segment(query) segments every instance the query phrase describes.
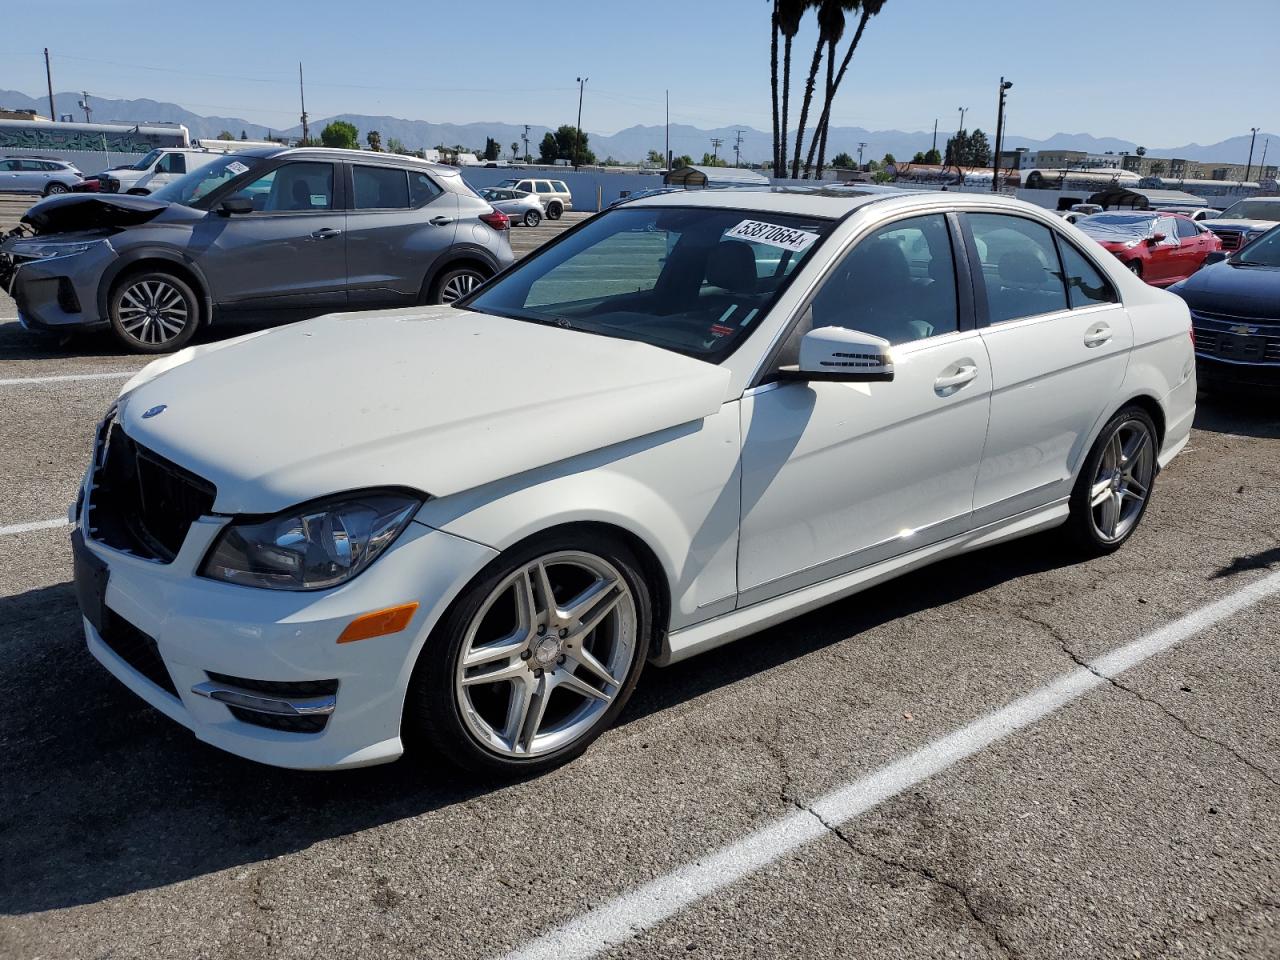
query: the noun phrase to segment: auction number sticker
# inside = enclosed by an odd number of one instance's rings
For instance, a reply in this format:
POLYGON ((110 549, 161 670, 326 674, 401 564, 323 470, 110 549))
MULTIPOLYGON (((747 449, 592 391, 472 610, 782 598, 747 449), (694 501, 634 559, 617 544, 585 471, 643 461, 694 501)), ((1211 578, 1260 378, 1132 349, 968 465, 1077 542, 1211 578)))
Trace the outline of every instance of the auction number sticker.
POLYGON ((795 252, 803 251, 819 239, 819 234, 770 223, 752 220, 743 220, 727 232, 724 237, 768 245, 795 252))
POLYGON ((245 172, 249 169, 248 166, 239 161, 233 161, 228 163, 225 169, 231 172, 235 175, 239 175, 245 172))

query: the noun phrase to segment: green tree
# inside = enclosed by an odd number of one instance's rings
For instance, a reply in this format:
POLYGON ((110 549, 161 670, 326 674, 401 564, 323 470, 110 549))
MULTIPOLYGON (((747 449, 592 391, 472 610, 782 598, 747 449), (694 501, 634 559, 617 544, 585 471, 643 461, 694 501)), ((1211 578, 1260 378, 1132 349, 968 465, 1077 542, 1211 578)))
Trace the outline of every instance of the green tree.
POLYGON ((659 151, 652 149, 650 149, 647 154, 646 161, 651 164, 661 165, 665 164, 665 159, 659 151))
POLYGON ((402 141, 395 137, 391 137, 388 141, 387 149, 389 153, 407 155, 409 152, 402 141))
POLYGON ((519 149, 519 142, 514 142, 510 145, 511 147, 511 156, 513 160, 517 157, 519 149))
POLYGON ((846 151, 842 151, 835 156, 832 160, 832 166, 836 168, 851 169, 855 166, 854 158, 846 151))
POLYGON ((226 141, 230 141, 235 139, 233 134, 226 130, 223 130, 218 134, 216 139, 226 141))
POLYGON ((780 178, 786 176, 792 45, 805 12, 811 4, 810 0, 774 0, 772 18, 771 73, 773 104, 774 176, 780 178), (779 37, 783 38, 783 68, 780 92, 778 70, 778 45, 779 37))
POLYGON ((500 153, 500 146, 497 140, 491 137, 486 137, 486 141, 483 156, 486 161, 495 161, 499 159, 500 153))
POLYGON ((1144 157, 1148 149, 1144 146, 1138 146, 1135 151, 1136 155, 1140 157, 1144 157))
POLYGON ((942 160, 941 152, 935 148, 932 148, 924 154, 924 162, 928 164, 941 164, 942 160))
POLYGON ((685 154, 672 157, 671 170, 678 169, 684 167, 692 166, 694 162, 691 156, 685 154))
POLYGON ((559 157, 559 147, 556 136, 553 133, 549 132, 545 134, 539 146, 539 161, 543 164, 553 164, 559 157))
POLYGON ((382 152, 381 134, 376 130, 372 130, 368 132, 366 139, 370 150, 374 152, 382 152))
POLYGON ((559 157, 571 159, 575 166, 594 164, 597 160, 594 154, 589 148, 589 135, 572 125, 561 125, 554 134, 559 157))
POLYGON ((704 153, 700 162, 700 166, 723 167, 729 166, 727 161, 710 153, 704 153))
POLYGON ((992 151, 986 135, 981 129, 974 129, 969 141, 969 163, 974 166, 990 166, 992 161, 992 151))
POLYGON ((806 165, 806 170, 813 166, 813 146, 817 144, 817 157, 814 175, 820 179, 824 164, 832 108, 835 96, 847 72, 850 63, 860 43, 869 20, 880 13, 887 0, 842 0, 835 4, 840 11, 828 11, 828 63, 824 104, 816 126, 806 165), (834 62, 839 41, 844 31, 846 15, 860 11, 857 28, 838 69, 833 73, 834 62))
POLYGON ((946 164, 950 166, 981 167, 990 165, 992 158, 990 145, 984 132, 977 128, 971 133, 962 129, 947 140, 946 164))
POLYGON ((336 120, 326 125, 321 132, 320 137, 321 142, 325 147, 353 149, 358 149, 358 129, 352 124, 346 121, 336 120))
POLYGON ((886 152, 881 162, 882 166, 896 165, 897 161, 892 153, 886 152))
POLYGON ((918 164, 924 164, 928 162, 926 159, 926 154, 922 151, 917 151, 914 155, 911 162, 918 164))
POLYGON ((239 140, 243 141, 247 141, 248 139, 246 130, 242 129, 239 140))

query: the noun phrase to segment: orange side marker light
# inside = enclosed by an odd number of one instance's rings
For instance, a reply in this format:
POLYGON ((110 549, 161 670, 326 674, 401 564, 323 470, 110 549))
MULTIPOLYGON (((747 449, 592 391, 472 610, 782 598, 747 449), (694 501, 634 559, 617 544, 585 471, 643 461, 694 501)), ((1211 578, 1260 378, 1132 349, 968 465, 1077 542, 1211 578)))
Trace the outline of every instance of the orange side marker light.
POLYGON ((349 623, 337 640, 339 644, 357 641, 397 633, 406 628, 420 604, 413 602, 364 614, 356 618, 349 623))

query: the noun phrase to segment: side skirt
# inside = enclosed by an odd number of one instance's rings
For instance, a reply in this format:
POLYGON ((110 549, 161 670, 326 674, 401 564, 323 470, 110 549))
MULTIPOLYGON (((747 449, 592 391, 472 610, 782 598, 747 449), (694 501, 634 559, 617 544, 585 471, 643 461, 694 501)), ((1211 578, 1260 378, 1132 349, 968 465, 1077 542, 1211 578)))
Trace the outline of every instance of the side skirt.
POLYGON ((1042 531, 1062 524, 1069 516, 1068 498, 1063 499, 919 549, 731 612, 671 633, 662 650, 652 661, 657 665, 666 666, 720 646, 942 559, 1042 531))

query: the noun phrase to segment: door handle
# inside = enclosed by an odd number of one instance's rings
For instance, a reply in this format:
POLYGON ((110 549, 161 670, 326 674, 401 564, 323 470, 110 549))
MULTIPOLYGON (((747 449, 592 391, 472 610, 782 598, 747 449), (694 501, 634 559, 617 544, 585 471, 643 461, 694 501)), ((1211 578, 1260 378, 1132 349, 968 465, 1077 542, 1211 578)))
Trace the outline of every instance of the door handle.
POLYGON ((453 218, 444 216, 437 216, 427 221, 431 224, 437 226, 444 226, 453 223, 453 218))
POLYGON ((1114 335, 1109 325, 1102 323, 1090 328, 1085 334, 1083 341, 1086 347, 1091 348, 1103 345, 1110 341, 1114 335))
POLYGON ((976 379, 978 371, 976 365, 970 364, 962 364, 954 374, 939 376, 934 383, 935 391, 939 392, 962 386, 976 379))
POLYGON ((315 239, 321 240, 328 239, 339 236, 342 231, 331 227, 325 227, 312 232, 310 236, 315 239))

